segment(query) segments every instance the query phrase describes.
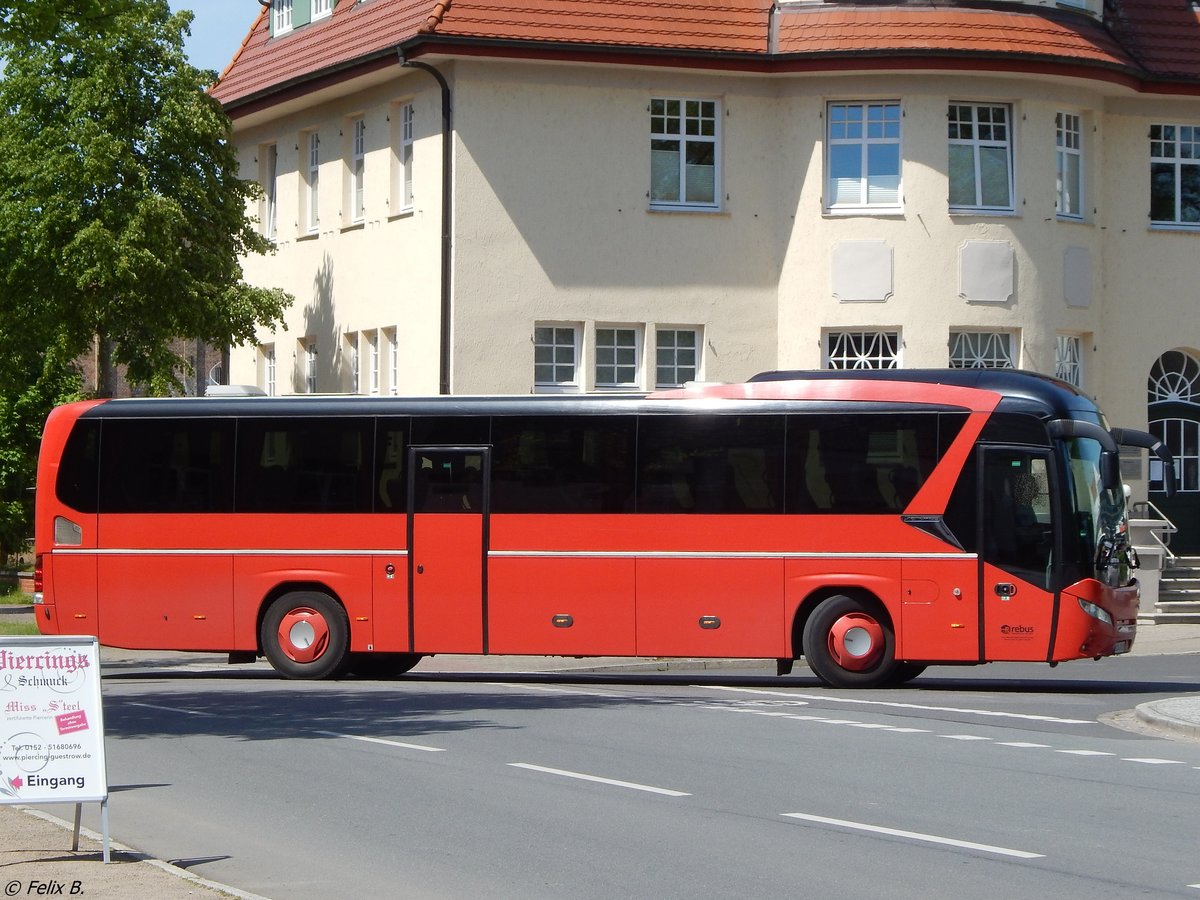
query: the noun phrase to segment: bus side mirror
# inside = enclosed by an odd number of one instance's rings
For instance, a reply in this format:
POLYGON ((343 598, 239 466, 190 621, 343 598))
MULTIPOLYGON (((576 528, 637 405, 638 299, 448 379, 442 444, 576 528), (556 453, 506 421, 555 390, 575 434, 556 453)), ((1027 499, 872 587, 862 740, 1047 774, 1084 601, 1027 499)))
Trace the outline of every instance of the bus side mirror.
POLYGON ((1120 473, 1119 454, 1114 452, 1105 450, 1101 452, 1100 463, 1100 472, 1103 488, 1119 493, 1123 490, 1120 473))
POLYGON ((1175 466, 1173 455, 1163 442, 1152 434, 1132 429, 1114 428, 1111 433, 1115 441, 1121 445, 1144 448, 1148 450, 1153 457, 1157 457, 1162 462, 1162 472, 1163 492, 1168 497, 1174 496, 1177 489, 1175 466))
POLYGON ((1163 481, 1163 487, 1164 495, 1169 498, 1175 496, 1177 488, 1176 474, 1174 460, 1168 452, 1166 458, 1162 463, 1163 481))

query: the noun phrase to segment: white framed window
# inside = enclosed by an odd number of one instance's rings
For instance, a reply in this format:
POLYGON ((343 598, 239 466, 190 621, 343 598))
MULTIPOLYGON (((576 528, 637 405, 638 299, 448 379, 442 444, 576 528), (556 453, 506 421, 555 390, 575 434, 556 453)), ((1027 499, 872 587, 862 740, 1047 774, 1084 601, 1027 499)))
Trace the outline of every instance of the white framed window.
POLYGON ((307 393, 316 393, 317 389, 317 344, 315 338, 306 338, 304 342, 304 366, 305 388, 307 393))
POLYGON ((334 0, 311 0, 311 20, 315 21, 332 15, 333 5, 334 0))
POLYGON ((399 359, 397 330, 393 328, 383 329, 384 340, 386 348, 387 383, 388 391, 393 395, 398 394, 398 371, 399 359))
POLYGON ((1056 212, 1060 217, 1078 219, 1083 217, 1082 195, 1083 159, 1081 116, 1060 111, 1056 116, 1056 212))
POLYGON ((659 388, 681 386, 688 382, 697 380, 699 373, 699 354, 701 346, 698 328, 657 328, 655 335, 655 360, 656 364, 655 383, 659 388))
POLYGON ((374 396, 380 394, 381 371, 380 366, 381 362, 379 350, 379 332, 371 331, 364 334, 367 347, 367 361, 369 382, 367 391, 374 396))
POLYGON ((827 107, 827 185, 826 206, 831 211, 848 211, 866 208, 899 210, 901 201, 900 183, 901 167, 901 105, 894 101, 875 102, 830 102, 827 107))
POLYGON ((346 336, 346 358, 349 375, 349 392, 353 394, 361 393, 360 346, 360 336, 357 332, 346 336))
POLYGON ((275 36, 291 31, 293 27, 293 0, 272 0, 271 6, 272 10, 272 31, 275 36))
POLYGON ((983 368, 1011 369, 1016 367, 1014 352, 1014 334, 1007 332, 950 331, 949 367, 956 369, 983 368))
POLYGON ((1006 104, 955 103, 949 104, 949 204, 952 211, 986 211, 1013 212, 1013 156, 1012 107, 1006 104))
POLYGON ((261 183, 263 188, 263 210, 262 221, 263 235, 271 240, 277 239, 278 213, 278 150, 276 144, 269 144, 260 148, 261 183))
POLYGON ((1187 227, 1200 227, 1200 125, 1155 124, 1150 126, 1151 185, 1151 224, 1187 227))
POLYGON ((671 209, 717 209, 720 205, 719 141, 720 137, 720 103, 715 100, 679 98, 651 98, 650 105, 651 179, 650 208, 671 209))
POLYGON ((262 386, 268 396, 275 396, 277 392, 277 381, 276 351, 274 343, 261 346, 260 351, 263 377, 262 386))
POLYGON ((401 203, 404 209, 412 208, 413 203, 413 156, 414 126, 414 105, 406 102, 401 108, 401 122, 402 128, 400 162, 402 191, 401 196, 401 203))
POLYGON ((900 336, 898 331, 855 330, 839 331, 830 331, 825 334, 825 346, 826 368, 838 370, 869 369, 895 369, 899 367, 900 336))
POLYGON ((579 327, 572 325, 561 325, 539 324, 534 327, 534 378, 535 390, 540 392, 555 391, 574 391, 579 389, 578 372, 579 342, 579 327))
POLYGON ((1083 355, 1083 339, 1080 335, 1064 334, 1057 334, 1056 341, 1055 376, 1077 387, 1083 387, 1083 371, 1082 367, 1083 355))
POLYGON ((389 199, 390 214, 395 215, 411 211, 413 202, 414 105, 406 101, 392 104, 389 114, 391 125, 391 181, 389 199))
POLYGON ((595 386, 599 389, 635 389, 640 387, 640 364, 641 356, 639 328, 604 326, 595 328, 595 386))
POLYGON ((307 149, 307 164, 305 170, 305 220, 307 233, 314 234, 318 232, 320 224, 319 209, 320 144, 318 131, 307 132, 304 144, 307 149))
POLYGON ((352 125, 352 139, 350 173, 351 177, 351 220, 355 223, 361 223, 364 219, 365 155, 366 131, 365 120, 360 117, 353 120, 352 125))

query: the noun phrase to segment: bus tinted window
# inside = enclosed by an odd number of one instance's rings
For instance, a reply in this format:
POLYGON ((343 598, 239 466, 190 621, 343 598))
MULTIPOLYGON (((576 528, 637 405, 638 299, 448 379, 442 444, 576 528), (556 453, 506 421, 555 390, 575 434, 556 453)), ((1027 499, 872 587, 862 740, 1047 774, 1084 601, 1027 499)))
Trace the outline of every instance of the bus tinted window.
POLYGON ((525 416, 493 418, 492 511, 500 513, 616 513, 630 510, 633 493, 636 420, 633 416, 525 416))
POLYGON ((405 471, 406 445, 405 437, 411 421, 406 417, 380 419, 377 424, 376 465, 375 482, 376 486, 375 507, 377 512, 406 513, 407 476, 405 471))
POLYGON ((1025 444, 1041 446, 1050 446, 1045 424, 1040 420, 1031 415, 1008 413, 994 413, 988 420, 981 433, 980 441, 990 443, 1025 444))
POLYGON ((232 474, 234 422, 229 419, 115 419, 104 421, 100 468, 100 508, 102 512, 125 513, 191 513, 230 512, 233 508, 232 474))
POLYGON ((100 443, 100 422, 83 420, 76 423, 67 441, 61 458, 56 486, 56 493, 60 501, 77 511, 93 513, 97 511, 98 491, 98 466, 100 443))
POLYGON ((791 416, 788 423, 788 511, 795 513, 879 514, 900 512, 908 505, 932 470, 939 456, 938 415, 912 413, 884 414, 867 413, 836 416, 791 416))
POLYGON ((238 431, 237 510, 245 512, 370 512, 372 508, 372 455, 374 424, 372 419, 344 418, 267 419, 242 419, 238 431))
POLYGON ((784 416, 645 416, 639 418, 637 511, 644 513, 767 513, 783 511, 783 480, 784 416))
POLYGON ((475 416, 413 416, 411 429, 412 433, 411 443, 417 445, 483 445, 490 442, 489 416, 485 415, 475 416))

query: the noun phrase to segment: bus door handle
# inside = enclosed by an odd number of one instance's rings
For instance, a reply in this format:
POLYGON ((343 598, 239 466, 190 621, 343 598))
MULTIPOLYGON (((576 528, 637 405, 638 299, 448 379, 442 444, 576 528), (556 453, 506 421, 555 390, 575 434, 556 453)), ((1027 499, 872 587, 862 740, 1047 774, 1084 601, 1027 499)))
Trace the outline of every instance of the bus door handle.
POLYGON ((416 568, 417 574, 423 574, 424 569, 423 564, 418 564, 416 568))
POLYGON ((1012 597, 1018 592, 1014 583, 1001 582, 994 585, 994 593, 1003 599, 1007 599, 1012 597))

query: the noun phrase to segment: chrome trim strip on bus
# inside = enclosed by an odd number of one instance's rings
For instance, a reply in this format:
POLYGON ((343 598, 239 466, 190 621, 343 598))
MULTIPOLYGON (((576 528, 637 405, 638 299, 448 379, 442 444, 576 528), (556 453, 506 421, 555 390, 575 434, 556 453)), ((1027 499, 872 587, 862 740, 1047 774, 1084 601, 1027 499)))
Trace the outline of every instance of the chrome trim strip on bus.
POLYGON ((626 558, 705 559, 774 559, 778 558, 795 559, 976 559, 978 555, 973 553, 935 552, 813 552, 791 551, 585 551, 491 550, 488 555, 509 558, 626 558))
POLYGON ((177 548, 173 549, 119 548, 90 549, 86 548, 55 548, 48 552, 54 555, 83 555, 106 556, 112 555, 179 556, 211 556, 215 555, 254 556, 368 556, 376 555, 405 556, 409 553, 404 549, 363 549, 337 550, 322 548, 294 549, 211 549, 177 548))
MULTIPOLYGON (((536 550, 489 550, 488 556, 507 558, 584 558, 607 559, 634 558, 681 559, 923 559, 931 560, 948 559, 970 560, 979 558, 977 553, 949 552, 821 552, 799 551, 642 551, 536 550)), ((343 550, 321 549, 129 549, 112 548, 97 549, 55 548, 51 553, 55 555, 81 555, 104 556, 130 555, 145 556, 347 556, 407 556, 409 551, 400 549, 365 549, 343 550)))

